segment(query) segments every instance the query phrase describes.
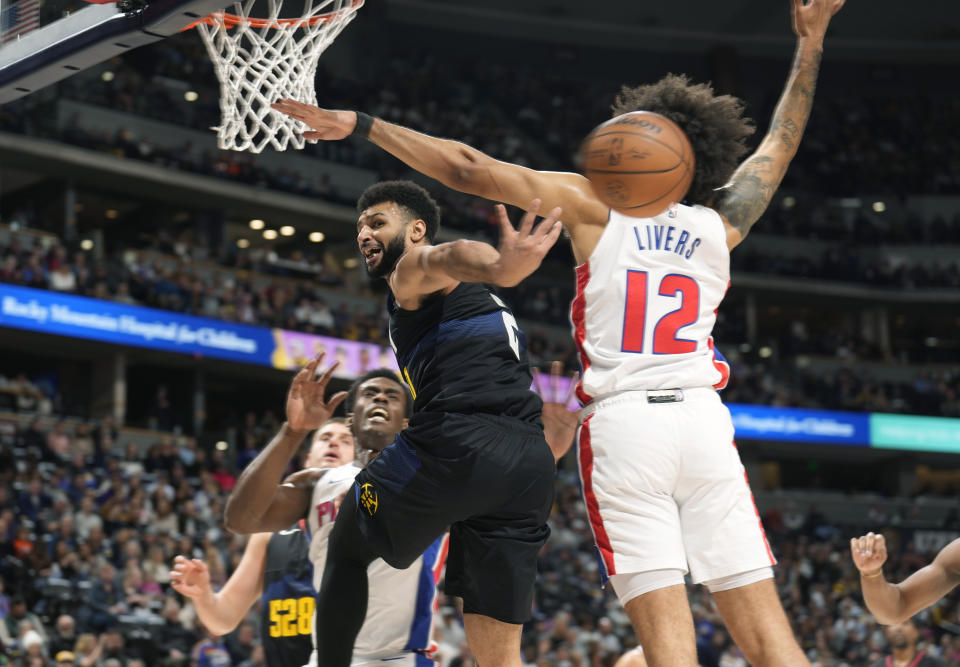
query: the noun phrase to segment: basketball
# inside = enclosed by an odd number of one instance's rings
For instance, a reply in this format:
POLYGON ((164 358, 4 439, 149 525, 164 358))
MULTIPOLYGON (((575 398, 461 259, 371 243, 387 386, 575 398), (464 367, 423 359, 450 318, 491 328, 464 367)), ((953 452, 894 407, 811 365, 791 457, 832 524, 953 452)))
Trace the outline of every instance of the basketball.
POLYGON ((673 203, 681 200, 688 191, 693 178, 695 162, 692 146, 683 131, 672 121, 662 115, 645 111, 636 111, 616 117, 598 126, 584 139, 580 152, 581 166, 597 197, 619 213, 638 218, 652 217, 663 212, 673 203))

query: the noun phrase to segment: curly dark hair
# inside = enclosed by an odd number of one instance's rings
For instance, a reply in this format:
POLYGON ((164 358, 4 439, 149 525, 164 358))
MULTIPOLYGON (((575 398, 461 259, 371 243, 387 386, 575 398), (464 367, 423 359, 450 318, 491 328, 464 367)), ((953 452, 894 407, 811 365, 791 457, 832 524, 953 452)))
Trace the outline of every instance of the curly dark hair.
POLYGON ((440 227, 440 210, 438 204, 423 187, 411 181, 396 180, 375 183, 364 190, 357 202, 357 212, 360 213, 371 206, 386 202, 391 202, 396 204, 408 214, 408 220, 422 219, 426 225, 426 235, 429 242, 434 243, 440 227))
POLYGON ((405 416, 407 419, 411 418, 413 412, 414 400, 409 388, 400 378, 397 372, 386 368, 380 368, 376 369, 372 369, 356 379, 349 388, 347 396, 344 401, 344 405, 346 413, 352 413, 353 409, 360 386, 369 380, 382 377, 389 379, 395 382, 402 388, 405 400, 405 416))
POLYGON ((669 74, 656 83, 634 87, 623 86, 612 107, 614 117, 634 111, 642 110, 661 114, 674 122, 684 131, 691 143, 696 161, 695 172, 686 200, 696 204, 708 204, 717 198, 716 190, 724 186, 729 180, 747 149, 745 140, 756 131, 752 119, 744 117, 744 103, 738 98, 728 95, 717 96, 710 84, 692 84, 686 75, 669 74))

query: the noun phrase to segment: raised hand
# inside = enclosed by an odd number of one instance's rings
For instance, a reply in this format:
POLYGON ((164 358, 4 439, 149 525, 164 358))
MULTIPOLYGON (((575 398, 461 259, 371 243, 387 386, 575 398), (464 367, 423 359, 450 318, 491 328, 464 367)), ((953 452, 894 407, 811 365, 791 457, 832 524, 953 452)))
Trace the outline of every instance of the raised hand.
POLYGON ((295 376, 287 396, 286 413, 288 427, 296 431, 309 431, 318 428, 332 416, 338 406, 347 397, 347 392, 339 392, 326 401, 324 399, 326 388, 332 374, 340 363, 335 361, 318 379, 317 370, 325 354, 321 353, 295 376))
POLYGON ((521 220, 519 229, 515 230, 502 204, 496 206, 501 235, 498 251, 500 256, 494 269, 498 278, 496 285, 514 286, 536 270, 549 250, 556 242, 562 230, 562 225, 559 220, 562 210, 557 206, 535 229, 533 225, 541 205, 540 199, 534 199, 521 220))
POLYGON ((327 110, 290 99, 285 98, 271 104, 271 108, 284 114, 309 126, 312 130, 303 133, 304 138, 310 140, 340 140, 346 138, 354 131, 357 121, 357 114, 353 111, 327 110))
POLYGON ((846 0, 791 0, 791 11, 793 30, 798 37, 817 37, 822 38, 832 17, 841 9, 846 0))
POLYGON ((550 374, 545 382, 544 377, 536 367, 532 369, 534 384, 534 389, 543 400, 542 420, 545 438, 553 453, 556 461, 562 458, 570 448, 575 438, 580 416, 578 409, 570 410, 568 406, 573 397, 580 374, 575 372, 570 375, 571 382, 565 391, 560 388, 559 381, 562 376, 563 364, 557 360, 550 363, 550 374))
POLYGON ((863 575, 874 575, 880 572, 887 558, 887 554, 884 536, 870 532, 865 536, 851 539, 851 553, 854 563, 863 575))
POLYGON ((188 559, 181 555, 177 555, 174 560, 174 567, 170 573, 171 585, 178 593, 189 598, 196 598, 212 592, 209 571, 205 563, 197 559, 188 559))

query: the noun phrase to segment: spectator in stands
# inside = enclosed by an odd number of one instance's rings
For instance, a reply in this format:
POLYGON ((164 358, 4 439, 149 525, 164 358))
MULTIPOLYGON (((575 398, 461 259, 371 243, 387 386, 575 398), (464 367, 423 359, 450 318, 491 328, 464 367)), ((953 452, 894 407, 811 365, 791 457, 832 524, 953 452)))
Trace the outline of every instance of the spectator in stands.
POLYGON ((67 614, 63 614, 57 618, 54 627, 54 631, 49 643, 49 654, 55 656, 62 651, 72 651, 76 643, 77 638, 76 631, 76 623, 73 617, 67 614))
POLYGON ((25 490, 20 493, 19 502, 19 507, 20 513, 31 521, 35 523, 39 522, 46 511, 52 507, 53 503, 51 496, 45 492, 43 482, 39 476, 35 474, 28 482, 25 490))
POLYGON ((56 667, 75 667, 76 663, 76 658, 74 652, 70 650, 60 650, 54 654, 54 656, 56 667))
POLYGON ((149 412, 149 426, 152 430, 173 431, 178 425, 175 411, 168 396, 168 389, 166 385, 159 385, 149 412))
POLYGON ((26 600, 21 596, 14 596, 10 603, 10 612, 4 620, 9 636, 20 640, 22 646, 26 634, 31 631, 36 635, 41 645, 46 645, 48 636, 43 624, 37 615, 28 610, 26 600))
POLYGON ((201 624, 203 635, 203 639, 196 643, 191 653, 193 667, 231 667, 233 663, 229 653, 220 638, 205 628, 201 624))
POLYGON ((86 633, 79 636, 75 645, 74 650, 77 667, 94 667, 99 664, 100 658, 102 654, 105 640, 105 636, 101 635, 99 639, 93 634, 86 633))
POLYGON ((49 449, 61 461, 69 460, 71 452, 71 441, 70 437, 66 432, 64 422, 58 421, 50 432, 47 437, 47 445, 49 449))
POLYGON ((126 652, 126 644, 124 636, 120 630, 116 627, 111 627, 106 630, 103 637, 103 646, 101 656, 101 662, 104 667, 114 663, 119 667, 129 667, 129 661, 131 656, 126 652))

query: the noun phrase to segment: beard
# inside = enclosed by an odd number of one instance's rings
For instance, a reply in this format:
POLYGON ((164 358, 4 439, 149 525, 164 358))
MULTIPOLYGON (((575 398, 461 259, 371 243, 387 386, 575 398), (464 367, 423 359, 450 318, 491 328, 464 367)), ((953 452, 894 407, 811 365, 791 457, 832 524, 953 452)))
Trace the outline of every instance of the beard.
POLYGON ((405 235, 402 229, 388 243, 381 253, 381 259, 379 263, 373 267, 367 266, 368 277, 376 278, 382 278, 391 273, 397 262, 405 251, 405 235))

